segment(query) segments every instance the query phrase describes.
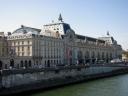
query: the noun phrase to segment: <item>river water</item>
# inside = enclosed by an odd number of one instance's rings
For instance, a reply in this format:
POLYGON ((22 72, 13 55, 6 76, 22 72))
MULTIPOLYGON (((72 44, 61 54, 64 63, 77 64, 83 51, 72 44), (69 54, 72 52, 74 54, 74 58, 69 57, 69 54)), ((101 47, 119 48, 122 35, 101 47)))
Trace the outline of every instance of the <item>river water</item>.
POLYGON ((76 84, 68 86, 58 88, 50 90, 40 92, 36 93, 35 93, 31 96, 128 96, 128 74, 124 75, 117 76, 101 79, 91 81, 83 83, 76 84))

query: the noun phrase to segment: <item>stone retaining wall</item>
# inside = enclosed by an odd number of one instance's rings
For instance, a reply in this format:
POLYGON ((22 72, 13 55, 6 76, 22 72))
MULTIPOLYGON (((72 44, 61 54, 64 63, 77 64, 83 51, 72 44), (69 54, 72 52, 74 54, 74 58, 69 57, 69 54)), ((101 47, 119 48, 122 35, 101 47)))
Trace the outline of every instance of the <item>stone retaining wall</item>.
POLYGON ((8 74, 2 75, 1 80, 0 87, 3 88, 8 88, 18 86, 25 84, 30 84, 38 82, 38 81, 47 80, 58 78, 76 77, 77 79, 77 76, 83 76, 95 74, 110 72, 114 70, 120 69, 120 67, 90 67, 88 68, 80 68, 68 69, 62 70, 58 69, 54 70, 42 70, 37 72, 37 71, 22 73, 20 75, 19 71, 16 75, 16 73, 14 74, 8 74))

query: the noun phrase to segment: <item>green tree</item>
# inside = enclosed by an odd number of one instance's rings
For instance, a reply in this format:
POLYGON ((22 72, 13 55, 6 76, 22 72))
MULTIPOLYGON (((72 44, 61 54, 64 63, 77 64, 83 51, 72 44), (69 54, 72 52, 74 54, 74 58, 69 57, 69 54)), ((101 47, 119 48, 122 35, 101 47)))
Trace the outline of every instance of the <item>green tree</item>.
POLYGON ((125 53, 125 54, 128 59, 128 52, 125 53))
POLYGON ((128 58, 128 51, 124 51, 123 53, 126 58, 128 58))

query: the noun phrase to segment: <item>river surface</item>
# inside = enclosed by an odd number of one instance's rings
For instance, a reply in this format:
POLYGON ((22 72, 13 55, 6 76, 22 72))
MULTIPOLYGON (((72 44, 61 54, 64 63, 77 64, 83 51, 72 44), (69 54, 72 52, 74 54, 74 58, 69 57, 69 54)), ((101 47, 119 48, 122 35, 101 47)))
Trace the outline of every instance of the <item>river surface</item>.
POLYGON ((128 96, 128 74, 125 75, 123 75, 112 77, 101 79, 91 81, 83 83, 76 84, 68 86, 58 88, 50 90, 40 92, 36 93, 30 96, 128 96))

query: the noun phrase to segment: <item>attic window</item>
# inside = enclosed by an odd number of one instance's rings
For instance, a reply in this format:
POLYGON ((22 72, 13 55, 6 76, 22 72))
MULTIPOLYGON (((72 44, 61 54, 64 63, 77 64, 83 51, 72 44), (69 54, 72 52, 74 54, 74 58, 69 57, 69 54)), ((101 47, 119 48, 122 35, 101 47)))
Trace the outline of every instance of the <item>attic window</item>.
POLYGON ((70 38, 72 38, 72 35, 70 35, 70 38))
POLYGON ((28 32, 25 30, 23 30, 24 35, 26 33, 28 32))

